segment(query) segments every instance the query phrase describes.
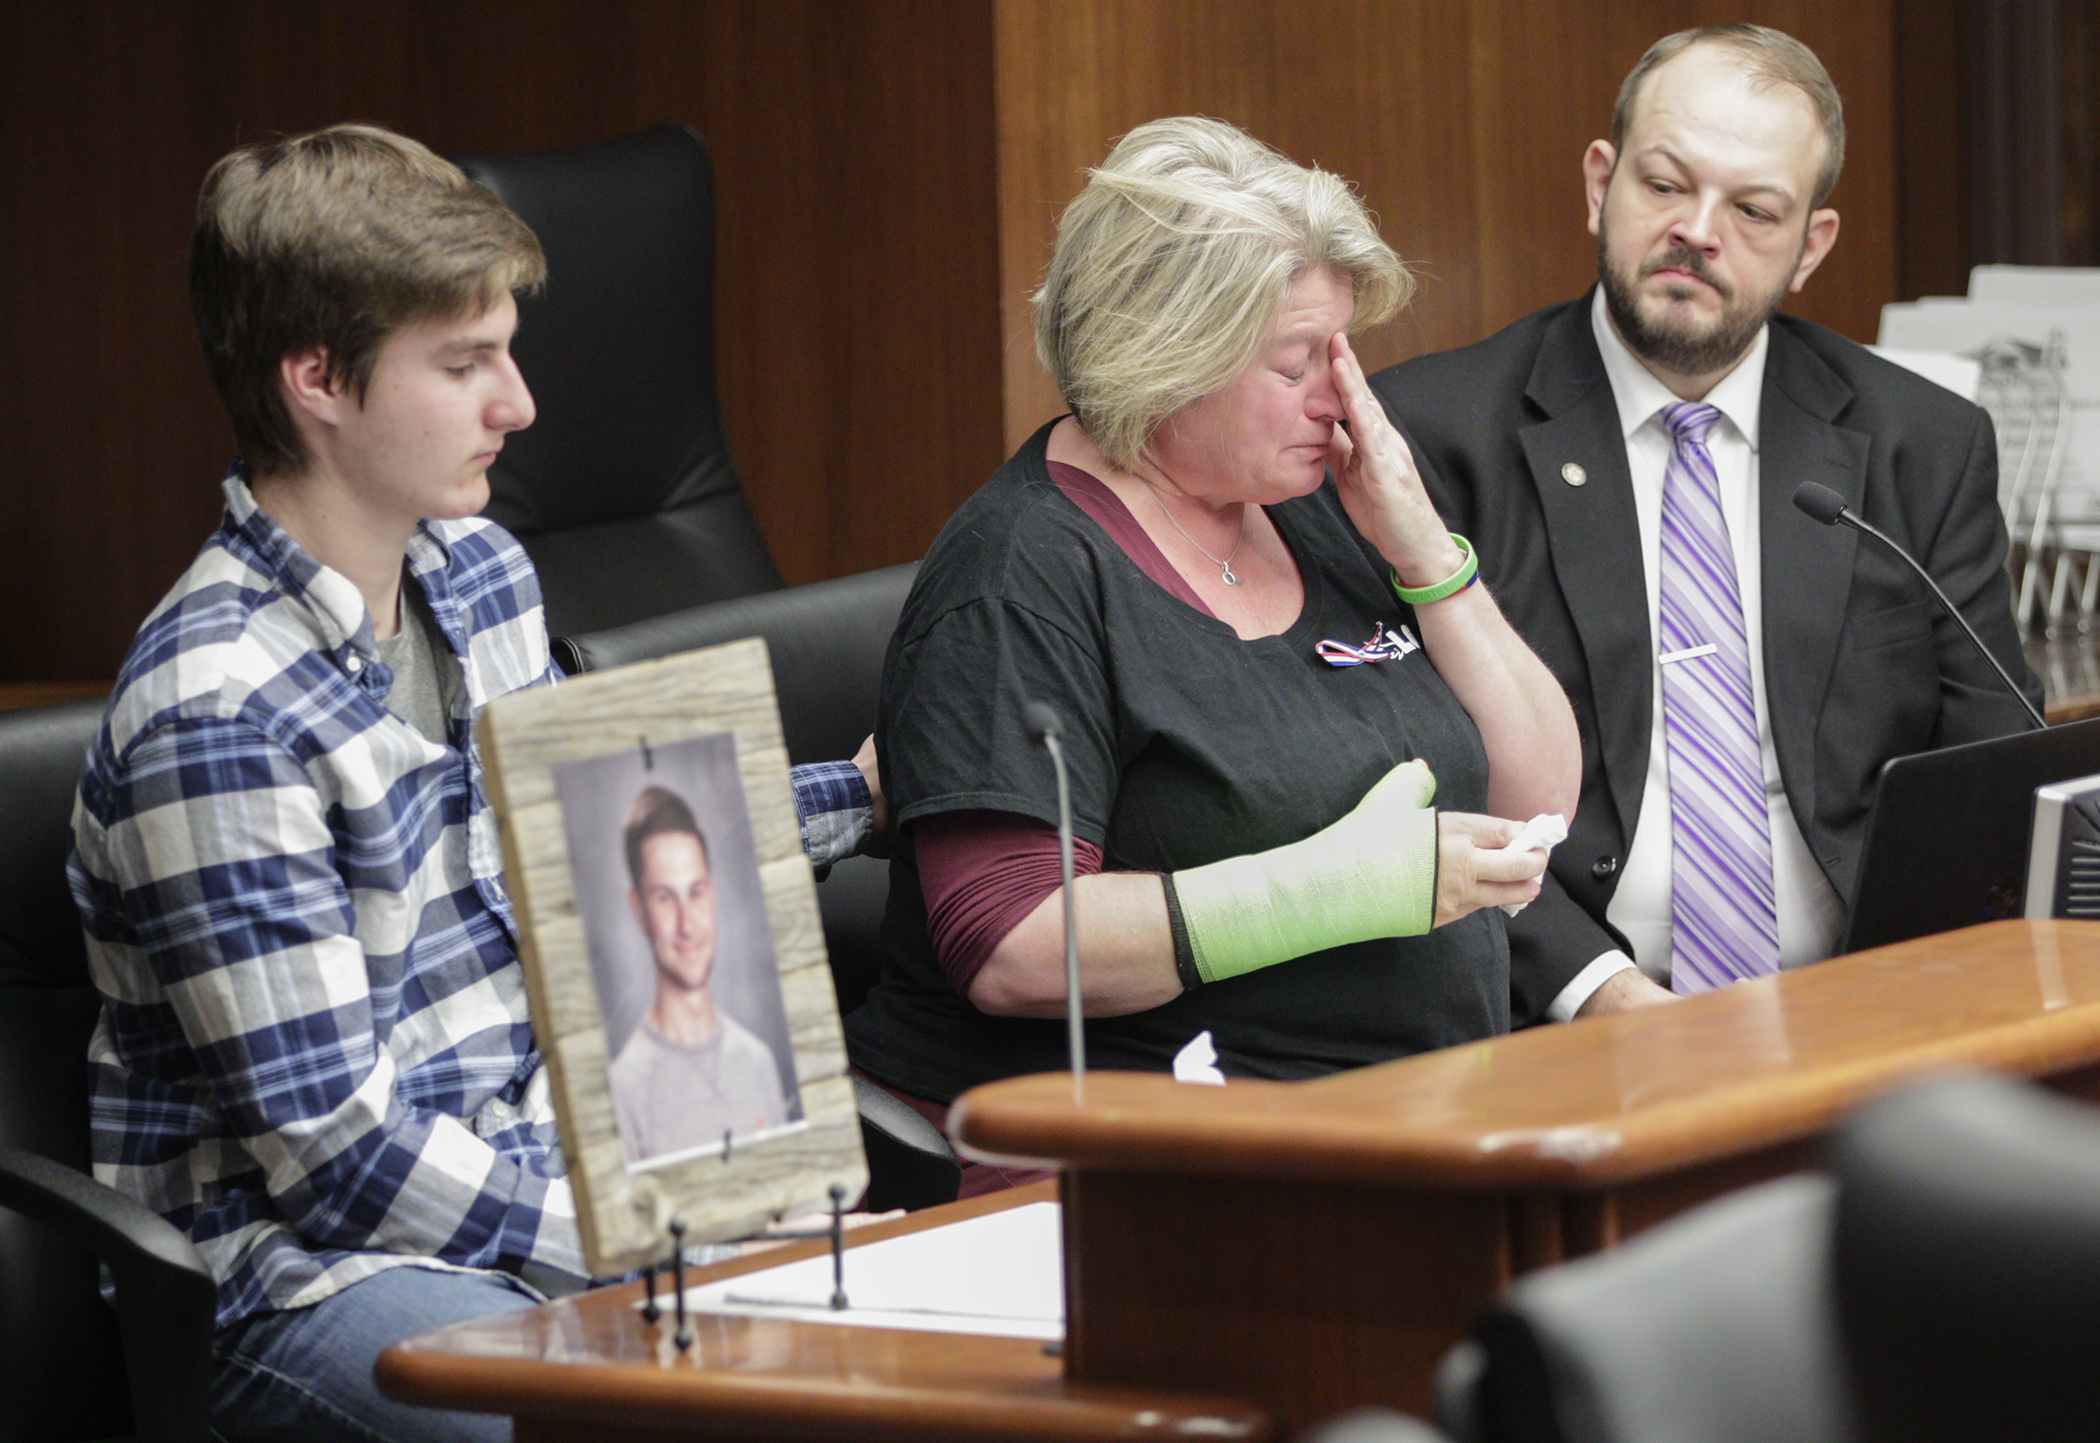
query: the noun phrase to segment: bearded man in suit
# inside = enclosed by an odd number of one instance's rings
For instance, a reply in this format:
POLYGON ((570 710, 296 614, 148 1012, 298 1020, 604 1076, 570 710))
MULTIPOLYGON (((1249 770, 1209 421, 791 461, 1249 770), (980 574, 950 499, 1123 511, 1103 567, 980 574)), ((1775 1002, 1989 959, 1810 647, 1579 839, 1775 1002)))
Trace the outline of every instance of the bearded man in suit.
POLYGON ((1584 298, 1543 309, 1480 344, 1383 370, 1372 385, 1409 442, 1441 515, 1472 542, 1500 606, 1569 690, 1585 749, 1581 804, 1538 898, 1511 926, 1513 1018, 1518 1024, 1619 1010, 1829 956, 1841 939, 1878 771, 1890 757, 2022 730, 2026 716, 1908 570, 1848 529, 1817 525, 1790 501, 1802 482, 1821 482, 1917 556, 2038 702, 2012 621, 1993 426, 1977 406, 1777 307, 1805 284, 1838 239, 1839 215, 1826 204, 1844 158, 1842 104, 1820 61, 1795 39, 1760 26, 1724 25, 1677 33, 1652 46, 1622 87, 1610 139, 1592 142, 1583 159, 1589 230, 1598 238, 1600 283, 1584 298))

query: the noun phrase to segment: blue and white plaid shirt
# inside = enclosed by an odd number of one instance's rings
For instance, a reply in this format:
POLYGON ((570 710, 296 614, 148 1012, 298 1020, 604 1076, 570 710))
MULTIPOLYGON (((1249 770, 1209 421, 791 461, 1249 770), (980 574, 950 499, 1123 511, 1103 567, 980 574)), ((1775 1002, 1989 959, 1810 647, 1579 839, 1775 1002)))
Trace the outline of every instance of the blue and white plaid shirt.
MULTIPOLYGON (((71 877, 104 1010, 90 1046, 96 1175, 182 1227, 218 1278, 220 1327, 258 1311, 303 1307, 392 1265, 509 1270, 529 1260, 581 1273, 574 1208, 529 1013, 471 719, 494 696, 553 681, 536 577, 516 541, 488 522, 425 523, 411 539, 407 560, 464 677, 449 747, 433 744, 385 708, 392 675, 377 655, 369 615, 353 582, 309 558, 257 505, 238 476, 228 479, 226 520, 136 638, 89 759, 76 812, 71 877)), ((846 762, 797 772, 797 803, 849 814, 805 821, 820 866, 859 846, 869 800, 857 770, 846 762)))

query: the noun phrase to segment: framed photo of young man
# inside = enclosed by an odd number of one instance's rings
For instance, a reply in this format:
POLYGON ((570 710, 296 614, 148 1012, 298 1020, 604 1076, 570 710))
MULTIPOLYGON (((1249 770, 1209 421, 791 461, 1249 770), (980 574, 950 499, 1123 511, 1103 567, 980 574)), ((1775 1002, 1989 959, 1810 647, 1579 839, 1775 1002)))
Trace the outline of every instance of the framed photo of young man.
POLYGON ((778 1217, 823 1209, 835 1182, 857 1197, 867 1178, 809 863, 803 853, 764 643, 752 640, 616 669, 498 699, 482 720, 487 766, 539 1045, 546 1058, 589 1266, 603 1276, 664 1258, 675 1218, 690 1242, 745 1236, 778 1217))

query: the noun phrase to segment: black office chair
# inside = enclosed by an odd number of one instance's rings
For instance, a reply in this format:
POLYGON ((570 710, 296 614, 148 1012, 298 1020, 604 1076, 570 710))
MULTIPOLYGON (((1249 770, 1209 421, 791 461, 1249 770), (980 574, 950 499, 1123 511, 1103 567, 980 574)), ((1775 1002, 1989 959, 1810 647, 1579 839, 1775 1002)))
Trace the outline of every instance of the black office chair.
POLYGON ((539 405, 535 423, 510 437, 490 474, 493 496, 486 513, 520 537, 539 574, 553 635, 594 632, 696 605, 778 588, 783 581, 750 511, 732 462, 717 399, 714 354, 714 204, 709 161, 701 137, 684 125, 665 124, 620 140, 529 153, 459 157, 463 170, 493 190, 534 229, 548 258, 549 281, 541 295, 524 299, 514 352, 539 405))
MULTIPOLYGON (((705 606, 591 635, 555 637, 555 660, 572 675, 756 636, 767 640, 785 742, 792 765, 851 757, 874 726, 884 654, 918 564, 906 564, 705 606)), ((836 864, 818 889, 826 943, 842 1012, 858 1007, 879 975, 882 957, 879 928, 887 897, 888 863, 858 856, 836 864)))
POLYGON ((2040 1443, 2100 1437, 2100 1112, 2003 1077, 1975 1075, 1929 1082, 1871 1105, 1842 1130, 1829 1163, 1838 1184, 1833 1252, 1840 1323, 1863 1439, 1872 1443, 1935 1443, 1998 1438, 2040 1443))
MULTIPOLYGON (((555 638, 555 657, 572 676, 759 635, 767 641, 787 751, 793 764, 851 757, 875 723, 883 658, 918 565, 907 564, 705 606, 593 635, 555 638)), ((866 1208, 921 1207, 955 1198, 961 1167, 946 1140, 925 1119, 887 1093, 855 1078, 871 1177, 866 1208)), ((825 940, 842 1014, 858 1006, 879 976, 882 958, 880 926, 887 899, 888 863, 857 857, 838 862, 817 888, 825 940)))
POLYGON ((79 702, 0 714, 0 797, 7 799, 0 834, 0 1443, 56 1443, 129 1435, 156 1443, 203 1443, 216 1289, 188 1239, 160 1217, 90 1178, 85 1047, 97 1013, 82 936, 64 874, 72 800, 103 703, 79 702), (98 1295, 97 1259, 108 1266, 116 1285, 116 1311, 98 1295))
POLYGON ((1446 1356, 1438 1381, 1440 1423, 1465 1443, 1847 1443, 1853 1435, 1828 1272, 1832 1182, 1819 1174, 1803 1174, 1730 1195, 1643 1234, 1621 1248, 1522 1278, 1477 1328, 1475 1338, 1446 1356))
POLYGON ((1682 1216, 1616 1251, 1528 1277, 1444 1363, 1439 1388, 1442 1424, 1465 1443, 1610 1443, 1858 1439, 1862 1443, 1960 1443, 2003 1438, 2042 1443, 2095 1437, 2100 1421, 2100 1112, 2020 1081, 1975 1073, 1926 1081, 1865 1106, 1836 1131, 1827 1169, 1745 1190, 1682 1216))
POLYGON ((1298 1443, 1793 1443, 1851 1443, 1850 1413, 1828 1267, 1833 1184, 1816 1173, 1742 1190, 1657 1227, 1615 1250, 1523 1277, 1441 1364, 1436 1383, 1439 1432, 1395 1412, 1366 1408, 1311 1429, 1298 1443))

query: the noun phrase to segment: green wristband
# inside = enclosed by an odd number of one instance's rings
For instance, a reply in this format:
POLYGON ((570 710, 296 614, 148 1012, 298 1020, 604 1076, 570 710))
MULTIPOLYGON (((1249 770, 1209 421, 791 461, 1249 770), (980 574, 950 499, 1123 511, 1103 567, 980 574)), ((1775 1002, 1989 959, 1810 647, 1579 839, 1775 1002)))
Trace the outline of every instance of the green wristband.
POLYGON ((1477 581, 1479 566, 1478 558, 1468 539, 1456 533, 1449 533, 1451 539, 1463 553, 1463 559, 1457 571, 1443 581, 1426 587, 1411 588, 1401 584, 1396 571, 1391 571, 1391 584, 1397 595, 1411 606, 1422 606, 1447 598, 1477 581))
POLYGON ((1435 812, 1428 807, 1436 784, 1426 765, 1412 761, 1393 769, 1343 818, 1300 842, 1173 873, 1170 883, 1198 976, 1208 984, 1354 941, 1426 934, 1434 916, 1438 832, 1435 812))

